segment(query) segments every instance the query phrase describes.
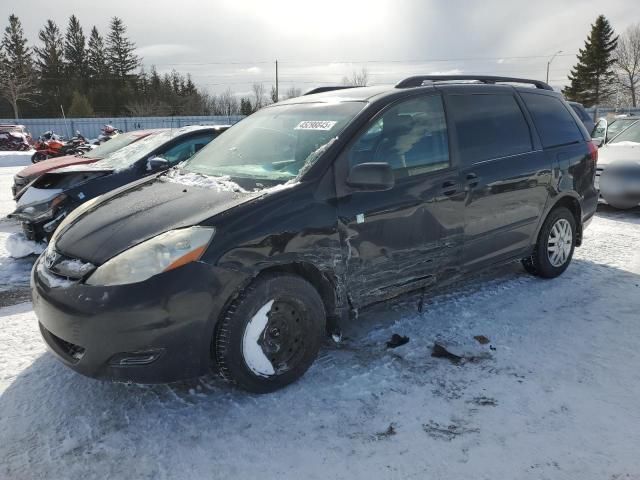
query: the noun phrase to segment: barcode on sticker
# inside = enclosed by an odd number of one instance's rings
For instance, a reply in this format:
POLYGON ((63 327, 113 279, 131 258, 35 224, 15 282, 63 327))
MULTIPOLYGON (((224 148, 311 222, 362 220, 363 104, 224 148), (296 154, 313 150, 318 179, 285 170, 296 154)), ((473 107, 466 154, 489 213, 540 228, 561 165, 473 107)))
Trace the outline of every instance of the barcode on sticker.
POLYGON ((293 129, 298 130, 318 130, 327 131, 332 129, 337 122, 335 121, 302 121, 293 129))

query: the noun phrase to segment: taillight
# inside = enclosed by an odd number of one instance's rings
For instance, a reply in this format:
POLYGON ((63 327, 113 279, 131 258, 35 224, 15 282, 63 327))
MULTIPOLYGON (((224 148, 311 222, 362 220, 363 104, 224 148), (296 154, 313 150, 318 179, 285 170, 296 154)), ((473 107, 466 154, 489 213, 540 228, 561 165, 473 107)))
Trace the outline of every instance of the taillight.
POLYGON ((589 141, 588 144, 589 151, 594 167, 597 163, 598 157, 598 149, 597 145, 592 141, 589 141))

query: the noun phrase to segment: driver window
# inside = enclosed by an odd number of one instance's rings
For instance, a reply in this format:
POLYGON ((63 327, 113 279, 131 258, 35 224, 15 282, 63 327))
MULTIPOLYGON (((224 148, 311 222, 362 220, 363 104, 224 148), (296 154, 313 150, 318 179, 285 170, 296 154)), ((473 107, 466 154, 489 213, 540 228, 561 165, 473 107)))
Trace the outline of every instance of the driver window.
POLYGON ((175 165, 190 158, 194 154, 209 143, 213 138, 215 134, 211 133, 206 135, 201 135, 194 137, 190 137, 175 145, 159 155, 161 157, 168 161, 171 166, 175 165))
POLYGON ((390 164, 397 178, 417 175, 446 168, 450 165, 446 122, 441 96, 431 95, 405 101, 391 108, 375 121, 350 149, 349 156, 350 166, 368 162, 385 162, 390 164))

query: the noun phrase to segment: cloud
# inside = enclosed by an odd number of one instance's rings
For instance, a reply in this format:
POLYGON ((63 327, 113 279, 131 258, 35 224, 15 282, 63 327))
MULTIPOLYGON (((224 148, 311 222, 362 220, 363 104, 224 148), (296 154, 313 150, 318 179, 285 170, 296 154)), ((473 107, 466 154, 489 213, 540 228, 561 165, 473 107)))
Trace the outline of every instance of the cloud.
POLYGON ((190 54, 197 52, 198 50, 192 46, 181 44, 153 44, 145 46, 136 49, 136 54, 144 58, 159 58, 163 59, 169 57, 190 54))
POLYGON ((262 69, 259 67, 255 66, 251 66, 251 67, 244 69, 243 68, 243 72, 250 74, 255 75, 262 73, 262 69))

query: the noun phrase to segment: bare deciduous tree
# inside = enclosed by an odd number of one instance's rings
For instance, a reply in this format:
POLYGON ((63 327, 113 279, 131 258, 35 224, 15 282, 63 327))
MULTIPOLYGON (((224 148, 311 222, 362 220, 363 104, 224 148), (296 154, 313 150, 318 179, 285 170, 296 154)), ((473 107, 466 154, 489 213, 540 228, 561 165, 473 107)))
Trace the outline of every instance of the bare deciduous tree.
POLYGON ((265 106, 265 89, 263 83, 254 83, 252 86, 252 90, 255 98, 254 105, 254 112, 265 106))
POLYGON ((290 86, 286 91, 283 98, 288 99, 298 97, 302 95, 301 89, 294 86, 290 86))
POLYGON ((32 56, 19 19, 14 15, 10 15, 9 24, 6 28, 0 46, 0 96, 11 104, 16 120, 19 116, 19 109, 18 102, 32 102, 35 92, 35 79, 32 56))
POLYGON ((0 96, 5 99, 11 104, 14 114, 15 119, 19 119, 19 109, 18 102, 25 102, 32 103, 35 96, 34 90, 35 86, 33 75, 28 74, 22 75, 18 72, 12 72, 2 67, 0 71, 0 96))
POLYGON ((628 27, 624 33, 619 37, 617 47, 615 51, 616 64, 620 83, 624 91, 630 95, 632 106, 637 108, 637 101, 638 89, 640 86, 640 24, 636 24, 628 27))
POLYGON ((355 86, 367 86, 369 78, 369 74, 367 68, 363 67, 359 72, 354 70, 350 78, 346 76, 343 77, 342 82, 344 85, 355 86))
POLYGON ((227 90, 226 90, 218 96, 218 107, 222 115, 237 115, 239 111, 239 104, 238 100, 229 87, 227 90))

